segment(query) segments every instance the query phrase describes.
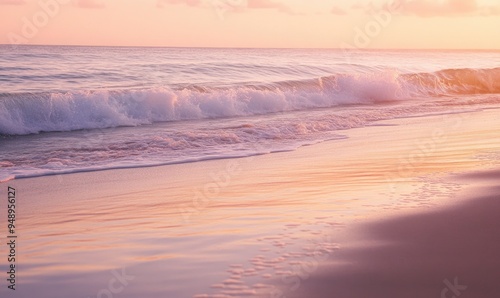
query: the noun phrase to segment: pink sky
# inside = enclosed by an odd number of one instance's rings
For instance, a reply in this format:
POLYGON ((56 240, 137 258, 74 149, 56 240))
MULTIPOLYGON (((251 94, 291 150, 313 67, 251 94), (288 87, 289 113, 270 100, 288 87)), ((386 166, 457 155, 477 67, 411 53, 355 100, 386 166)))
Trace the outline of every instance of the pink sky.
POLYGON ((339 0, 335 1, 315 0, 71 0, 0 0, 0 43, 92 45, 171 46, 204 47, 289 47, 312 48, 417 48, 500 49, 500 39, 497 32, 500 27, 500 0, 339 0))

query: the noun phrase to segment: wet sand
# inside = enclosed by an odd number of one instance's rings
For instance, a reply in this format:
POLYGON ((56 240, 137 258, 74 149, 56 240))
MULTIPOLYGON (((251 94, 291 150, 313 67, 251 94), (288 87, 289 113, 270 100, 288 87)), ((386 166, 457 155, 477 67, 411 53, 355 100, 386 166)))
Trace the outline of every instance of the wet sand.
POLYGON ((470 184, 459 196, 460 203, 435 210, 363 224, 353 231, 356 236, 349 240, 337 254, 327 262, 296 291, 288 297, 350 297, 371 297, 375 298, 390 297, 470 297, 480 298, 495 297, 500 296, 500 234, 498 230, 500 226, 500 169, 455 176, 454 180, 470 184))

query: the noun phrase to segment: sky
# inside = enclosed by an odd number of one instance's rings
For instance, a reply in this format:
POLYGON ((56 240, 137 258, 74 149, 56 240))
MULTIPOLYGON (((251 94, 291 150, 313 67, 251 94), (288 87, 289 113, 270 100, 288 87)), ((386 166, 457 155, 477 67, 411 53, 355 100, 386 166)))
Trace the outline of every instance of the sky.
POLYGON ((0 0, 0 44, 94 45, 117 46, 223 47, 278 48, 340 48, 441 49, 500 49, 500 0, 0 0))

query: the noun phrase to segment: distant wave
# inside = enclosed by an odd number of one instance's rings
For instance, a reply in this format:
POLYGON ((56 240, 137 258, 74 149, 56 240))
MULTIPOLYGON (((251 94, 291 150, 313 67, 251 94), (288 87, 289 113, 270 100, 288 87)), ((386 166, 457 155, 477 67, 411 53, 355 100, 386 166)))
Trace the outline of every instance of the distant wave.
POLYGON ((332 107, 341 105, 360 104, 374 104, 428 96, 447 96, 500 93, 500 68, 492 69, 451 69, 430 73, 403 74, 391 70, 360 74, 338 74, 309 80, 280 82, 266 85, 244 85, 228 87, 189 86, 177 89, 162 87, 137 90, 100 90, 57 93, 19 94, 5 94, 0 96, 0 134, 9 135, 22 135, 43 132, 144 125, 158 122, 257 115, 272 113, 332 107))
POLYGON ((451 69, 443 70, 433 73, 420 73, 403 75, 401 78, 409 92, 414 92, 415 94, 441 96, 454 95, 489 94, 496 94, 500 93, 500 68, 495 68, 491 69, 451 69))

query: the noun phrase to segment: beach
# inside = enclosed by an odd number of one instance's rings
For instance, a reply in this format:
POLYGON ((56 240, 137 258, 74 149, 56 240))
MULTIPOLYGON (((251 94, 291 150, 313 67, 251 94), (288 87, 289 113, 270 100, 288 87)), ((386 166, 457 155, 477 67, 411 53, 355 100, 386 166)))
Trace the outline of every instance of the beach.
POLYGON ((498 253, 500 246, 500 238, 497 232, 499 222, 500 200, 498 182, 500 178, 500 169, 475 172, 454 176, 459 181, 468 185, 459 195, 454 197, 458 202, 444 208, 391 218, 358 226, 356 237, 347 241, 347 247, 322 265, 295 293, 287 297, 464 297, 495 297, 498 293, 498 279, 500 275, 498 253))
POLYGON ((295 151, 161 166, 87 172, 11 180, 1 185, 16 188, 18 205, 18 289, 12 297, 107 297, 109 293, 118 297, 420 297, 439 296, 447 287, 446 280, 467 286, 461 297, 492 297, 496 292, 494 286, 499 277, 497 256, 499 241, 496 233, 498 205, 499 118, 497 109, 478 109, 470 112, 439 114, 379 121, 363 127, 338 131, 342 138, 299 148, 295 151))
POLYGON ((500 38, 500 0, 376 0, 334 1, 238 0, 0 0, 0 298, 499 298, 500 266, 500 183, 500 38))

